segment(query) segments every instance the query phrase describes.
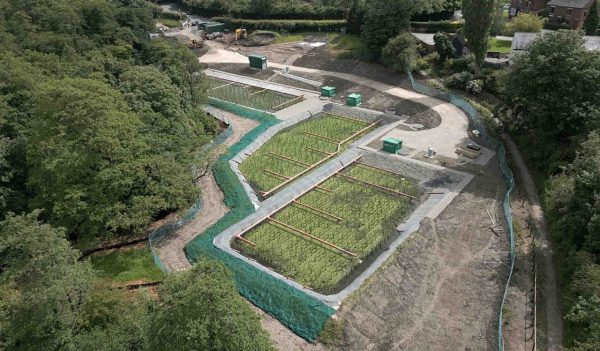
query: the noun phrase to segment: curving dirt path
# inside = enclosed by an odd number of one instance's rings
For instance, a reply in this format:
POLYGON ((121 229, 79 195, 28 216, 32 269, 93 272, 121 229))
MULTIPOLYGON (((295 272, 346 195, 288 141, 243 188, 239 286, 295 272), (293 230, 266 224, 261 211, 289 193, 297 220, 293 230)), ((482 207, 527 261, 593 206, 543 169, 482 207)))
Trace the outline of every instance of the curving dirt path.
MULTIPOLYGON (((157 247, 161 260, 168 271, 180 271, 190 268, 191 266, 184 253, 184 248, 191 240, 214 224, 226 214, 229 210, 223 202, 223 195, 214 178, 211 172, 200 178, 197 185, 201 190, 203 205, 202 209, 192 221, 162 241, 157 247)), ((210 113, 218 113, 229 120, 233 127, 233 134, 226 140, 225 145, 230 146, 236 143, 249 131, 257 126, 258 122, 240 117, 231 113, 216 110, 210 113)))

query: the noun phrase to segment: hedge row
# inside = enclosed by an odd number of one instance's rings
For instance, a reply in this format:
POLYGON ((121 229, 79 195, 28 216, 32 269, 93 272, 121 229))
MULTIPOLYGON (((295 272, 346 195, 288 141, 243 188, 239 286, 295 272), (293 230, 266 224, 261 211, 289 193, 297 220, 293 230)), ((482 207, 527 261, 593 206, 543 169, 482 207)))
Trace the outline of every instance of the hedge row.
POLYGON ((347 25, 346 20, 266 20, 244 19, 225 17, 214 17, 212 21, 222 22, 226 23, 231 28, 245 28, 249 30, 268 30, 280 32, 318 31, 335 31, 339 30, 347 25))
POLYGON ((441 32, 455 33, 459 31, 463 26, 463 22, 449 21, 435 21, 423 22, 411 21, 410 24, 414 32, 434 33, 441 32))

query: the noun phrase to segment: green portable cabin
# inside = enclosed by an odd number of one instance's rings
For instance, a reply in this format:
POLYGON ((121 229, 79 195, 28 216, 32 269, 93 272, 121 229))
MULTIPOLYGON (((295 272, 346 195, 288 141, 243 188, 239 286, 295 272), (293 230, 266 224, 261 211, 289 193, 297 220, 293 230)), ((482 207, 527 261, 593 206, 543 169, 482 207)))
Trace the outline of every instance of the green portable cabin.
POLYGON ((207 34, 218 32, 224 32, 225 30, 225 25, 224 23, 216 22, 205 23, 204 29, 207 34))
POLYGON ((336 88, 331 86, 322 86, 321 89, 321 96, 324 97, 334 97, 336 94, 336 88))
POLYGON ((255 55, 249 55, 249 60, 250 68, 256 69, 263 70, 267 68, 267 59, 265 56, 259 55, 253 54, 255 55))
POLYGON ((395 154, 399 153, 402 148, 402 140, 395 138, 388 137, 383 140, 383 150, 386 152, 395 154))
POLYGON ((206 25, 211 22, 201 21, 199 21, 196 26, 197 26, 198 31, 199 30, 205 30, 206 25))
POLYGON ((346 99, 346 105, 351 106, 357 106, 361 105, 362 101, 361 96, 360 94, 352 93, 353 94, 349 94, 346 99))

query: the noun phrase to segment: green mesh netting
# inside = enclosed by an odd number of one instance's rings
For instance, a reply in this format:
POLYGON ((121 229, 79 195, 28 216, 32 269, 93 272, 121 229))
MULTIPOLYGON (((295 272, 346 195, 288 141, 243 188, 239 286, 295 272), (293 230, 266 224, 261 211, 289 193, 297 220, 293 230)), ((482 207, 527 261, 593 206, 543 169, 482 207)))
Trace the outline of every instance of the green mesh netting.
MULTIPOLYGON (((149 244, 154 262, 163 272, 168 273, 169 269, 164 265, 160 258, 158 251, 156 247, 162 240, 193 220, 196 216, 203 208, 203 204, 201 196, 199 196, 194 203, 186 212, 181 219, 175 222, 168 223, 151 232, 148 237, 149 244)), ((197 156, 202 153, 207 151, 216 146, 225 142, 233 133, 233 129, 232 125, 228 123, 228 128, 213 139, 210 143, 205 145, 197 152, 197 156)), ((192 173, 196 174, 197 170, 194 165, 192 168, 192 173)))
POLYGON ((482 120, 473 105, 464 99, 449 93, 444 92, 422 84, 415 81, 410 71, 408 73, 413 89, 420 93, 440 99, 448 101, 466 112, 475 127, 479 132, 485 145, 489 148, 497 152, 500 168, 508 190, 505 195, 503 203, 503 208, 509 229, 508 233, 509 237, 509 249, 510 269, 499 310, 498 321, 498 350, 504 351, 503 328, 503 311, 512 274, 514 269, 515 257, 515 243, 512 216, 510 205, 510 195, 513 189, 514 182, 513 175, 506 161, 506 154, 505 149, 502 143, 489 135, 482 120))
POLYGON ((297 334, 310 341, 314 341, 318 336, 324 324, 334 312, 332 308, 311 296, 259 270, 243 261, 216 248, 213 244, 213 239, 224 230, 254 212, 254 208, 238 179, 230 167, 228 161, 270 127, 280 122, 270 114, 224 101, 210 98, 209 103, 214 106, 232 112, 241 116, 259 121, 260 125, 247 134, 236 144, 229 148, 226 154, 222 155, 213 168, 215 178, 224 195, 224 201, 230 210, 225 216, 203 233, 199 235, 187 245, 185 249, 187 258, 192 262, 204 257, 221 261, 233 272, 240 293, 253 303, 279 320, 297 334))

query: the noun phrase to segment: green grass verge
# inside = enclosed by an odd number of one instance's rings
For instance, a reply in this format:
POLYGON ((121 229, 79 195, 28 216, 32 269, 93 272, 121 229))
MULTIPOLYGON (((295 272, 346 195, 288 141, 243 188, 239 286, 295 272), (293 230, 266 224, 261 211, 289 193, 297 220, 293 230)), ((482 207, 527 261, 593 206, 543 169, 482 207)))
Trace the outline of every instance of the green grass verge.
POLYGON ((490 38, 488 42, 488 47, 489 47, 488 51, 491 51, 503 53, 510 53, 512 44, 512 42, 508 40, 503 40, 492 38, 490 38))
POLYGON ((171 28, 177 28, 182 27, 182 21, 170 19, 162 18, 158 20, 160 21, 159 22, 165 26, 171 28))
MULTIPOLYGON (((331 194, 318 190, 311 190, 297 201, 330 214, 327 215, 296 204, 289 205, 272 217, 292 227, 303 231, 355 254, 356 258, 273 221, 265 221, 254 229, 246 234, 245 238, 255 243, 256 248, 237 241, 232 244, 243 253, 306 286, 319 292, 327 294, 334 293, 346 277, 352 273, 362 262, 378 251, 394 232, 395 226, 413 210, 408 198, 384 192, 371 186, 359 183, 337 175, 323 183, 321 187, 331 190, 331 194), (340 220, 329 215, 338 216, 340 220)), ((417 192, 414 182, 396 175, 354 164, 345 170, 344 174, 385 187, 413 195, 417 192)))
POLYGON ((330 37, 337 36, 339 32, 302 32, 298 33, 288 33, 284 34, 276 33, 276 37, 275 44, 278 44, 294 42, 299 42, 307 40, 307 38, 311 38, 313 40, 319 40, 321 37, 323 41, 327 41, 330 37))
MULTIPOLYGON (((240 166, 240 170, 251 184, 260 191, 269 191, 287 180, 283 177, 294 177, 312 165, 328 157, 326 153, 335 153, 337 148, 337 143, 331 140, 341 141, 351 136, 358 131, 368 126, 367 122, 359 121, 324 115, 300 123, 278 134, 265 143, 262 147, 245 160, 240 166), (313 133, 333 140, 317 137, 305 133, 313 133), (285 157, 298 161, 296 162, 285 159, 285 157)), ((342 146, 347 146, 352 140, 342 146)))
POLYGON ((339 58, 345 58, 364 59, 369 56, 368 51, 361 37, 357 35, 349 34, 345 34, 343 35, 339 35, 338 37, 331 41, 328 47, 331 53, 335 56, 339 58))
POLYGON ((164 279, 164 274, 154 263, 151 251, 147 248, 137 249, 116 251, 106 254, 99 253, 91 256, 90 260, 93 267, 96 270, 99 277, 113 280, 119 282, 126 282, 140 280, 149 281, 158 281, 164 279))

